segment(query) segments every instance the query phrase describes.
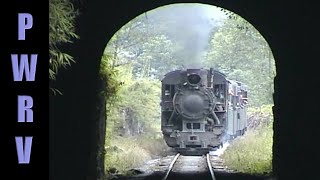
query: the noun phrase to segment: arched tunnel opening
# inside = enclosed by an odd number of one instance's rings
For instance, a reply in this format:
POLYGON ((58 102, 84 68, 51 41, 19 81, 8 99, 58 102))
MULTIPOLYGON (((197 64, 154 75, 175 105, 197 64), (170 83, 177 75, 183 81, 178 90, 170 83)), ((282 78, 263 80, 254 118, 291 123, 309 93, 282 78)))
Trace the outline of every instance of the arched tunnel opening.
POLYGON ((108 176, 120 176, 133 169, 142 173, 149 170, 151 166, 162 166, 156 164, 174 153, 179 153, 181 149, 186 155, 200 155, 205 150, 218 155, 225 162, 223 166, 228 167, 223 173, 236 172, 270 177, 272 172, 273 118, 272 109, 273 105, 273 80, 275 76, 275 62, 269 45, 259 32, 248 22, 240 16, 223 8, 204 4, 192 3, 176 3, 176 4, 164 6, 145 12, 131 20, 118 30, 107 44, 102 59, 101 73, 105 75, 107 92, 107 115, 106 153, 105 160, 106 172, 108 176), (209 100, 213 107, 207 111, 203 110, 210 107, 203 100, 209 100), (213 93, 207 98, 204 93, 213 93), (188 90, 195 87, 198 91, 188 90), (199 116, 204 112, 208 114, 204 116, 199 116), (182 137, 175 136, 182 133, 182 137), (201 75, 206 72, 206 76, 201 75), (197 74, 200 69, 201 73, 197 74))
MULTIPOLYGON (((76 21, 77 32, 81 38, 71 45, 62 46, 62 49, 72 55, 76 62, 70 68, 60 70, 53 84, 62 92, 63 96, 50 96, 50 179, 97 179, 105 176, 103 158, 105 154, 105 108, 106 103, 104 97, 101 93, 105 87, 101 80, 100 71, 101 58, 107 41, 125 24, 138 15, 161 6, 170 4, 174 2, 131 2, 127 3, 119 2, 108 3, 96 0, 89 2, 74 2, 82 13, 76 21), (111 11, 111 9, 119 9, 119 11, 111 11), (101 19, 106 16, 105 20, 101 19)), ((305 109, 298 109, 293 104, 290 95, 297 94, 299 89, 288 88, 302 77, 298 77, 295 64, 287 66, 290 62, 299 58, 292 53, 288 53, 288 49, 294 49, 294 41, 288 38, 287 16, 283 15, 281 11, 274 11, 267 17, 263 15, 268 13, 266 9, 282 9, 282 4, 275 5, 270 2, 263 4, 264 8, 258 3, 222 2, 218 1, 214 3, 201 1, 201 3, 222 7, 238 14, 249 22, 261 32, 273 51, 277 68, 275 82, 275 91, 273 95, 274 105, 272 109, 274 117, 274 127, 272 161, 274 177, 280 178, 301 175, 304 171, 294 171, 300 168, 306 168, 298 166, 304 162, 304 158, 294 155, 299 152, 298 146, 305 143, 296 133, 298 129, 296 125, 300 116, 293 115, 292 111, 305 109)), ((306 134, 304 130, 299 131, 306 134)))

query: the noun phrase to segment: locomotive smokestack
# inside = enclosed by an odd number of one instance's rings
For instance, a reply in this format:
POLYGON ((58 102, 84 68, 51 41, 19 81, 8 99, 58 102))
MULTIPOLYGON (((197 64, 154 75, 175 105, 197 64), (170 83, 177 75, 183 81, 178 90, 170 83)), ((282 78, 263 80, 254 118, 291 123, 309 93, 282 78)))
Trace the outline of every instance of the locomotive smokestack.
POLYGON ((196 68, 188 68, 187 70, 187 74, 200 74, 200 69, 196 68))
POLYGON ((187 79, 190 84, 197 84, 199 83, 204 86, 207 86, 208 78, 207 70, 205 70, 201 68, 199 69, 187 69, 187 77, 188 75, 187 79))

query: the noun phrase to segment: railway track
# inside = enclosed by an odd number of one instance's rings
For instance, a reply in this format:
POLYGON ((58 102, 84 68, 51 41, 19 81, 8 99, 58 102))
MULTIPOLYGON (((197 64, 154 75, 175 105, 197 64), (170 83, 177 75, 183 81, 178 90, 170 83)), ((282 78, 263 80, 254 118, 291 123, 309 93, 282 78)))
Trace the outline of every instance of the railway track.
POLYGON ((161 179, 163 180, 178 179, 205 179, 216 180, 210 159, 209 153, 205 155, 207 156, 183 156, 178 153, 174 158, 170 164, 167 171, 166 170, 165 176, 161 179))

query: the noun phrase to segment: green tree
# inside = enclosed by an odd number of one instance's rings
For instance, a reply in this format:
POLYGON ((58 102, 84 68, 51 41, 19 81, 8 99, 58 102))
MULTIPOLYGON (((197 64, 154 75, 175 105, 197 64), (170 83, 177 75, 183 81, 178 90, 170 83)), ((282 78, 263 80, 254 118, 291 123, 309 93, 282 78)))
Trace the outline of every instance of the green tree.
POLYGON ((115 67, 130 63, 132 64, 133 69, 133 73, 135 77, 152 77, 156 79, 161 79, 164 74, 178 67, 179 67, 176 50, 182 47, 178 44, 173 42, 164 32, 157 30, 157 24, 148 18, 144 15, 141 15, 136 18, 132 20, 120 29, 112 38, 108 43, 106 48, 105 53, 111 55, 113 60, 113 67, 115 67))
POLYGON ((102 57, 101 61, 100 70, 100 76, 103 83, 104 83, 103 87, 103 92, 100 93, 104 93, 106 100, 106 101, 108 104, 112 104, 117 101, 117 94, 120 88, 121 84, 118 77, 118 71, 117 69, 113 67, 113 60, 111 55, 105 54, 102 57))
POLYGON ((248 85, 250 93, 249 93, 251 105, 258 106, 272 103, 273 81, 275 74, 275 69, 274 60, 270 49, 266 41, 254 27, 242 18, 233 14, 231 14, 222 27, 218 29, 218 31, 213 34, 210 44, 210 48, 206 56, 206 61, 205 59, 206 66, 213 67, 227 75, 230 79, 234 79, 242 82, 248 85))
POLYGON ((117 78, 122 80, 122 85, 118 92, 118 98, 117 102, 109 105, 108 122, 112 122, 112 124, 109 124, 109 130, 114 132, 119 135, 135 135, 158 131, 157 130, 156 126, 160 124, 159 104, 160 100, 160 81, 147 78, 134 78, 132 74, 133 69, 131 65, 124 65, 117 68, 118 71, 117 78))

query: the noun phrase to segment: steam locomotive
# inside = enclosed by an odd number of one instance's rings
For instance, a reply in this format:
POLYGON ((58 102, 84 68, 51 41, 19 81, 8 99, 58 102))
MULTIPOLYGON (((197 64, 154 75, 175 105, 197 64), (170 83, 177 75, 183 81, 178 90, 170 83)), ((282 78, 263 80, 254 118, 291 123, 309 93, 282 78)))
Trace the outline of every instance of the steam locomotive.
POLYGON ((176 151, 186 155, 200 155, 216 149, 222 146, 224 142, 243 135, 247 129, 247 109, 248 101, 247 94, 248 90, 246 85, 240 82, 234 80, 230 80, 222 73, 212 69, 194 69, 178 70, 167 73, 161 81, 162 85, 161 98, 161 130, 165 141, 168 146, 174 148, 176 151))

